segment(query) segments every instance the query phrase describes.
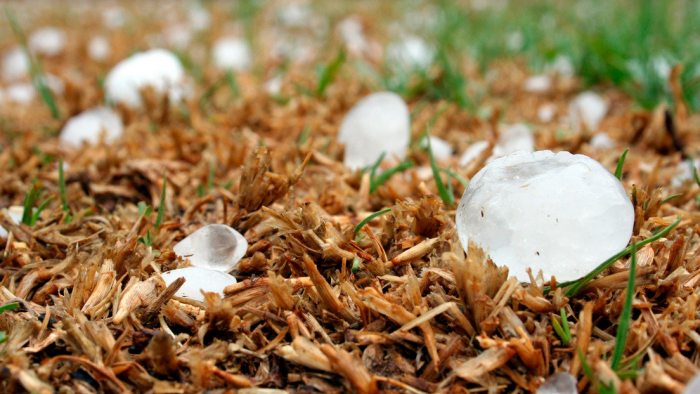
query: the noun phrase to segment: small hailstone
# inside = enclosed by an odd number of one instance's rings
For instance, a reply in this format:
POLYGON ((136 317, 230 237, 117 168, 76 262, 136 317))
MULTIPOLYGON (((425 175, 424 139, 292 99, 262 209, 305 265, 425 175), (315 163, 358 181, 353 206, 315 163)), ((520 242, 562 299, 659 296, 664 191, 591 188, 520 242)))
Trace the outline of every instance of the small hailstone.
POLYGON ((469 146, 463 153, 460 158, 459 163, 460 167, 466 167, 474 160, 481 155, 481 154, 489 145, 488 141, 477 141, 469 146))
POLYGON ((36 91, 34 85, 30 83, 14 83, 6 88, 5 93, 7 101, 8 100, 15 103, 25 105, 31 103, 36 95, 36 91))
POLYGON ((200 31, 205 30, 209 28, 211 24, 211 16, 208 10, 203 7, 196 2, 195 5, 190 8, 188 16, 189 23, 193 30, 200 31))
POLYGON ((396 155, 401 161, 405 158, 410 139, 410 116, 408 107, 403 99, 394 92, 378 92, 369 95, 361 100, 347 113, 340 126, 338 141, 345 144, 345 153, 344 162, 345 166, 351 169, 361 169, 372 165, 386 152, 385 159, 391 159, 396 155))
POLYGON ((102 61, 106 60, 109 56, 111 51, 111 47, 109 42, 107 38, 103 36, 96 36, 91 38, 88 44, 88 54, 91 59, 98 61, 102 61))
POLYGON ((387 45, 387 56, 389 61, 392 66, 396 66, 422 70, 427 69, 433 62, 436 53, 435 49, 419 37, 413 36, 408 36, 401 40, 387 45))
POLYGON ((111 103, 121 102, 131 107, 141 107, 143 103, 140 90, 150 85, 158 93, 168 93, 171 103, 176 103, 182 100, 188 93, 185 82, 185 71, 178 58, 172 53, 163 49, 153 49, 143 52, 137 53, 117 64, 107 75, 104 84, 105 88, 106 100, 111 103))
POLYGON ((60 54, 64 47, 66 40, 66 33, 59 29, 54 27, 45 27, 37 30, 30 35, 28 39, 28 45, 32 53, 37 53, 49 56, 54 56, 60 54))
POLYGON ((682 393, 683 394, 695 394, 700 393, 700 373, 695 375, 695 377, 688 382, 685 389, 682 393))
POLYGON ((236 279, 231 275, 218 271, 195 267, 186 267, 165 272, 161 275, 167 287, 178 278, 185 278, 185 282, 174 295, 180 297, 202 302, 205 300, 201 291, 217 293, 223 297, 224 295, 223 291, 228 286, 237 283, 236 279))
POLYGON ((219 271, 227 271, 233 268, 246 254, 248 245, 247 240, 238 232, 229 226, 221 224, 210 224, 199 229, 191 234, 174 246, 173 250, 177 256, 189 259, 190 263, 196 267, 219 271))
POLYGON ((681 186, 685 181, 694 180, 694 172, 693 168, 700 168, 700 159, 696 159, 691 163, 685 160, 679 163, 676 168, 676 174, 671 181, 671 185, 677 187, 681 186))
POLYGON ((538 93, 545 92, 550 90, 552 86, 552 78, 548 75, 542 74, 529 77, 524 81, 523 86, 524 90, 529 92, 538 93))
POLYGON ((282 79, 282 75, 276 75, 276 76, 267 81, 263 84, 263 88, 264 88, 266 92, 272 95, 276 95, 280 93, 281 92, 283 80, 282 79))
POLYGON ((168 27, 164 30, 164 37, 167 44, 172 47, 180 49, 184 48, 188 46, 192 38, 192 30, 188 25, 184 24, 175 24, 168 27))
POLYGON ((509 50, 515 52, 519 51, 523 48, 524 44, 524 37, 523 33, 519 31, 516 31, 509 34, 506 38, 506 44, 509 50))
MULTIPOLYGON (((434 158, 438 161, 449 159, 452 155, 452 145, 448 142, 438 137, 434 136, 430 136, 430 145, 434 158)), ((420 145, 421 147, 427 149, 428 143, 425 137, 421 140, 420 145)))
POLYGON ((590 91, 586 91, 578 95, 569 105, 569 115, 573 128, 577 129, 581 127, 581 122, 588 130, 596 130, 608 111, 608 105, 602 97, 596 93, 590 91))
POLYGON ((127 16, 126 10, 119 6, 115 6, 102 11, 102 17, 103 23, 107 28, 112 29, 118 29, 124 26, 126 22, 127 16))
POLYGON ((60 134, 59 139, 61 143, 78 147, 84 142, 95 144, 99 142, 103 130, 105 134, 105 142, 110 143, 119 138, 123 133, 123 124, 119 115, 109 108, 105 107, 97 107, 92 109, 85 111, 69 119, 64 126, 60 134))
POLYGON ((631 236, 634 223, 634 209, 620 181, 598 162, 584 155, 573 155, 567 152, 538 151, 533 153, 517 152, 489 163, 473 177, 461 200, 456 217, 458 235, 465 250, 470 239, 488 252, 495 263, 509 267, 509 272, 523 282, 529 279, 525 269, 531 268, 534 275, 542 269, 545 279, 555 275, 558 281, 575 280, 585 275, 606 259, 625 248, 631 236))
POLYGON ((245 70, 250 68, 252 61, 252 54, 249 45, 244 39, 235 37, 225 37, 217 40, 213 46, 212 53, 214 64, 221 69, 236 70, 245 70))
POLYGON ((578 394, 576 379, 571 374, 564 372, 560 372, 547 379, 538 389, 536 393, 539 394, 578 394))
POLYGON ((278 17, 284 26, 294 28, 305 27, 312 15, 311 10, 307 4, 291 3, 282 6, 278 8, 278 17))
MULTIPOLYGON (((8 210, 8 214, 13 222, 18 225, 21 221, 24 213, 24 208, 21 206, 11 206, 6 210, 8 210)), ((0 226, 0 238, 5 239, 7 238, 8 234, 7 230, 4 227, 0 226)))
POLYGON ((572 78, 575 73, 575 68, 573 63, 570 57, 565 55, 558 55, 550 65, 550 69, 554 72, 565 78, 572 78))
POLYGON ((611 139, 607 132, 602 132, 594 134, 590 141, 590 146, 594 148, 603 149, 611 149, 617 146, 616 140, 611 139))
POLYGON ((486 161, 489 162, 497 158, 502 157, 517 151, 527 151, 531 152, 535 150, 534 143, 534 138, 530 129, 527 125, 520 123, 508 126, 500 133, 498 140, 493 149, 491 157, 486 161))
POLYGON ((552 121, 556 113, 557 108, 555 104, 550 103, 541 105, 538 109, 538 117, 540 121, 544 123, 548 123, 552 121))
POLYGON ((358 55, 363 53, 368 50, 368 43, 363 31, 363 26, 358 17, 350 16, 341 21, 338 25, 337 28, 349 52, 358 55))
POLYGON ((28 75, 30 64, 29 58, 23 48, 18 46, 6 51, 3 57, 2 72, 3 79, 7 81, 12 81, 23 78, 24 76, 28 75))

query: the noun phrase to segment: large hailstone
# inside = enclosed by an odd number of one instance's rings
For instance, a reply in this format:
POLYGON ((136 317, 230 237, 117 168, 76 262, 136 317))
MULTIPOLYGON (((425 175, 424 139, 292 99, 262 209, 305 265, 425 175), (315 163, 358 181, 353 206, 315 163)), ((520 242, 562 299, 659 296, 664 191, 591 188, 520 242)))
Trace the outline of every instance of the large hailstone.
POLYGON ((213 46, 212 55, 214 63, 218 68, 226 70, 245 70, 249 69, 252 63, 252 56, 250 48, 248 44, 244 39, 235 37, 224 37, 216 41, 213 46))
POLYGON ((37 30, 30 35, 28 39, 28 45, 32 53, 37 53, 49 56, 54 56, 59 54, 64 48, 66 40, 66 34, 60 29, 53 27, 45 27, 37 30))
POLYGON ((83 142, 94 144, 98 143, 104 130, 105 136, 105 142, 109 144, 122 136, 124 127, 121 119, 118 114, 109 108, 105 107, 97 107, 85 111, 69 119, 66 123, 61 131, 59 138, 61 143, 77 147, 81 146, 83 142))
POLYGON ((344 162, 345 166, 351 169, 360 169, 373 165, 384 152, 388 160, 396 156, 401 160, 405 159, 407 149, 410 142, 410 116, 408 107, 400 96, 392 92, 378 92, 369 95, 361 100, 347 113, 340 126, 338 141, 345 144, 345 153, 344 162))
POLYGON ((531 268, 534 275, 541 269, 545 278, 555 275, 558 281, 575 280, 585 275, 605 260, 625 248, 631 236, 634 223, 634 209, 621 183, 603 165, 585 155, 573 155, 567 152, 538 151, 533 153, 517 152, 494 161, 487 165, 473 177, 460 202, 456 219, 459 237, 465 250, 470 239, 487 251, 496 264, 507 266, 512 274, 522 281, 528 280, 526 269, 531 268))
POLYGON ((228 286, 237 283, 236 278, 223 272, 195 267, 189 267, 168 271, 161 275, 167 287, 178 278, 185 278, 185 282, 174 295, 180 297, 202 302, 204 302, 204 296, 201 291, 208 292, 216 293, 223 296, 223 290, 228 286))
POLYGON ((131 107, 139 108, 143 105, 140 90, 150 86, 158 93, 167 93, 171 102, 176 103, 182 100, 189 92, 185 80, 185 71, 179 59, 172 53, 163 49, 153 49, 143 52, 137 53, 128 58, 121 61, 108 73, 104 83, 106 100, 111 103, 121 102, 131 107))
POLYGON ((569 105, 569 114, 572 126, 575 129, 579 129, 582 123, 589 130, 596 130, 608 111, 608 105, 602 97, 596 93, 590 91, 586 91, 578 95, 569 105))
POLYGON ((189 259, 190 263, 195 267, 218 271, 227 271, 233 268, 246 254, 248 245, 247 240, 238 232, 229 226, 220 224, 210 224, 199 229, 191 234, 174 246, 173 250, 177 256, 189 259))

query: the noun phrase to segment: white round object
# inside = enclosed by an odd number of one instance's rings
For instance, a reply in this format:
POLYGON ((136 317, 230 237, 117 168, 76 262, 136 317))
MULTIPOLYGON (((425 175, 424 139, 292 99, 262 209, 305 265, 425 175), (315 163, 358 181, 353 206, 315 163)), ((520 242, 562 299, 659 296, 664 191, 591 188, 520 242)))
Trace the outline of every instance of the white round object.
MULTIPOLYGON (((7 209, 10 217, 12 221, 17 225, 21 222, 24 212, 24 208, 21 206, 11 206, 7 209)), ((5 239, 7 238, 8 234, 7 230, 4 227, 0 226, 0 238, 5 239)))
POLYGON ((37 30, 30 35, 28 39, 28 45, 32 53, 36 53, 51 56, 58 55, 64 48, 66 40, 66 33, 59 29, 54 27, 46 27, 37 30))
POLYGON ((66 123, 61 131, 59 138, 61 143, 78 147, 85 142, 92 144, 98 143, 103 132, 105 133, 105 143, 110 143, 122 136, 124 127, 121 119, 118 114, 111 109, 106 107, 97 107, 85 111, 69 119, 66 123))
POLYGON ((477 141, 469 146, 460 157, 459 165, 462 167, 466 167, 474 160, 481 155, 481 154, 489 145, 488 141, 477 141))
POLYGON ((631 236, 634 223, 634 209, 620 181, 598 162, 584 155, 573 155, 567 152, 538 151, 533 153, 517 152, 494 161, 487 165, 473 177, 461 200, 456 217, 458 235, 466 251, 469 239, 488 252, 495 263, 509 267, 509 272, 521 281, 528 281, 526 269, 531 268, 534 276, 542 269, 545 279, 555 275, 558 281, 570 281, 584 276, 608 258, 625 248, 631 236))
POLYGON ((221 224, 209 224, 199 229, 188 236, 174 246, 173 250, 176 255, 184 259, 189 259, 190 263, 196 267, 219 271, 227 271, 233 268, 246 254, 248 245, 247 241, 240 233, 229 226, 221 224))
POLYGON ((244 39, 236 37, 224 37, 216 41, 213 46, 212 53, 214 64, 221 69, 230 70, 245 70, 249 69, 252 63, 252 56, 250 48, 248 44, 244 39))
POLYGON ((16 83, 9 86, 5 89, 5 93, 6 99, 12 102, 19 104, 25 105, 31 103, 36 95, 36 91, 33 84, 29 83, 16 83))
POLYGON ((298 28, 307 26, 308 23, 311 18, 312 14, 310 7, 306 4, 298 3, 289 3, 278 8, 278 18, 284 26, 292 28, 298 28))
POLYGON ((161 275, 167 287, 178 278, 185 278, 185 282, 174 295, 180 297, 202 302, 205 300, 202 291, 208 293, 212 292, 224 296, 223 290, 228 286, 237 283, 236 279, 231 275, 218 271, 195 267, 187 267, 173 270, 162 273, 161 275))
POLYGON ((531 152, 535 150, 534 143, 534 138, 532 132, 528 126, 521 123, 506 126, 500 133, 498 140, 493 149, 492 155, 490 157, 487 161, 488 162, 500 157, 519 151, 526 151, 531 152))
POLYGON ((196 31, 201 31, 205 30, 209 28, 211 24, 211 16, 208 10, 202 7, 199 3, 196 3, 190 8, 188 16, 190 27, 196 31))
POLYGON ((571 374, 564 372, 560 372, 548 378, 537 390, 536 394, 578 394, 577 381, 571 374))
POLYGON ((590 91, 586 91, 578 95, 569 105, 569 114, 573 129, 579 129, 583 123, 588 130, 596 130, 608 111, 608 105, 602 97, 596 93, 590 91))
POLYGON ((28 75, 30 66, 29 58, 23 48, 17 46, 7 51, 3 56, 2 73, 3 79, 7 81, 12 81, 20 79, 28 75))
POLYGON ((548 123, 552 121, 556 113, 557 108, 555 104, 550 103, 541 105, 538 109, 538 117, 540 121, 544 123, 548 123))
MULTIPOLYGON (((430 136, 430 145, 434 158, 438 161, 449 159, 452 155, 453 148, 450 143, 438 137, 434 136, 430 136)), ((427 149, 428 147, 428 141, 424 136, 420 143, 420 147, 427 149)))
POLYGON ((592 137, 590 141, 590 146, 594 148, 601 149, 611 149, 617 146, 617 142, 611 138, 606 132, 599 132, 592 137))
POLYGON ((432 64, 435 57, 436 52, 434 48, 419 37, 413 36, 408 36, 401 40, 388 45, 387 50, 387 56, 391 66, 408 68, 420 70, 425 70, 432 64))
POLYGON ((564 78, 572 78, 575 74, 575 67, 570 57, 565 55, 558 55, 551 64, 550 67, 551 70, 556 73, 560 76, 564 78))
POLYGON ((96 36, 91 38, 88 44, 88 54, 92 60, 101 61, 107 60, 110 54, 111 50, 111 46, 109 41, 106 37, 102 36, 96 36))
POLYGON ((530 92, 537 93, 541 93, 546 92, 550 90, 552 86, 552 80, 550 76, 545 74, 530 76, 524 81, 523 86, 524 90, 530 92))
POLYGON ((189 93, 185 82, 185 71, 178 58, 172 53, 163 49, 153 49, 143 52, 137 53, 128 58, 121 61, 109 72, 105 80, 104 85, 107 101, 111 103, 123 103, 131 107, 139 108, 143 105, 140 90, 150 85, 157 93, 168 94, 171 103, 178 103, 189 93))
POLYGON ((107 28, 112 29, 118 29, 124 26, 126 22, 127 18, 127 13, 125 9, 119 6, 114 6, 107 9, 102 12, 102 17, 103 23, 107 28))
POLYGON ((392 159, 395 155, 402 161, 406 156, 406 150, 410 142, 410 115, 408 107, 403 99, 394 92, 378 92, 369 95, 358 102, 345 116, 340 126, 338 141, 345 144, 345 153, 344 162, 345 166, 351 169, 360 169, 373 165, 384 152, 386 159, 392 159))

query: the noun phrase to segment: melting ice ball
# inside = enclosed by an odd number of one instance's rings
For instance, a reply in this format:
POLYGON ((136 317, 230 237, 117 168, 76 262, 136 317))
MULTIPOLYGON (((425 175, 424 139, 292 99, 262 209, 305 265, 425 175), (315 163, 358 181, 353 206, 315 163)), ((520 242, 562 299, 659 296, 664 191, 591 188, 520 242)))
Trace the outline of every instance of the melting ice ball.
POLYGON ((83 112, 69 119, 64 126, 60 134, 59 139, 62 143, 78 147, 84 142, 95 144, 99 142, 101 134, 104 130, 105 136, 105 142, 110 143, 119 138, 123 133, 123 125, 122 120, 117 113, 106 107, 97 107, 83 112))
POLYGON ((237 283, 236 278, 226 273, 197 267, 188 267, 169 271, 161 275, 167 287, 178 278, 185 278, 185 282, 174 295, 176 296, 191 299, 197 301, 204 302, 204 296, 201 291, 217 293, 223 297, 223 291, 227 286, 237 283))
POLYGON ((570 374, 563 371, 552 376, 539 387, 536 393, 539 394, 578 394, 577 383, 576 379, 570 374))
POLYGON ((106 96, 106 100, 111 103, 121 102, 131 107, 141 107, 143 103, 140 90, 149 86, 159 93, 168 93, 171 102, 179 102, 188 92, 185 82, 185 71, 178 58, 172 53, 163 49, 153 49, 143 52, 137 53, 128 58, 121 61, 108 73, 104 83, 106 96))
POLYGON ((608 110, 608 105, 602 97, 596 93, 589 91, 580 94, 569 104, 569 114, 573 129, 579 129, 583 123, 588 130, 593 130, 597 129, 599 124, 605 116, 608 110))
POLYGON ((622 185, 604 166, 589 157, 565 152, 538 151, 533 153, 517 152, 494 161, 487 165, 473 177, 461 200, 456 217, 459 239, 466 250, 470 239, 487 251, 496 264, 507 266, 512 274, 522 281, 528 280, 526 269, 531 268, 534 276, 542 269, 545 279, 555 275, 558 281, 568 281, 582 277, 608 258, 626 247, 631 236, 634 222, 633 206, 622 185))
POLYGON ((235 37, 225 37, 216 41, 213 46, 212 53, 214 63, 218 68, 228 70, 245 70, 250 68, 252 61, 252 56, 250 48, 247 42, 243 39, 235 37))
POLYGON ((345 144, 345 155, 344 162, 345 166, 351 169, 359 169, 372 165, 378 160, 382 153, 386 153, 386 158, 390 159, 396 156, 401 160, 405 158, 410 139, 410 116, 408 107, 403 99, 394 92, 378 92, 369 95, 361 100, 347 113, 340 126, 338 141, 345 144))
POLYGON ((191 234, 174 246, 173 250, 177 256, 188 259, 193 266, 206 269, 220 271, 227 271, 233 268, 240 260, 246 254, 248 245, 247 240, 238 232, 229 226, 220 224, 210 224, 199 229, 191 234))

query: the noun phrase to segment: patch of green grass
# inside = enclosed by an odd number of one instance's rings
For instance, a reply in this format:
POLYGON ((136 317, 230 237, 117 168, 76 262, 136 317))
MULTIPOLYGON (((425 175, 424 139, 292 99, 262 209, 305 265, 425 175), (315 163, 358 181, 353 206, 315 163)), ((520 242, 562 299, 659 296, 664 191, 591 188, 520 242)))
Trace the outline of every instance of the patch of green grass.
POLYGON ((621 180, 623 165, 627 154, 629 150, 629 148, 627 148, 621 156, 618 162, 615 172, 615 177, 619 180, 621 180))
POLYGON ((611 368, 616 371, 620 369, 620 364, 624 353, 625 347, 631 315, 632 305, 635 292, 636 257, 637 245, 633 242, 631 246, 631 255, 629 276, 625 301, 618 326, 615 347, 612 355, 611 368))
MULTIPOLYGON (((19 303, 15 302, 0 307, 0 313, 6 312, 12 310, 19 308, 19 303)), ((0 344, 6 342, 8 338, 5 331, 0 331, 0 344)))
POLYGON ((375 173, 374 168, 370 177, 370 194, 374 193, 378 188, 386 182, 394 175, 398 173, 402 172, 410 168, 414 167, 414 163, 407 159, 399 164, 383 172, 379 175, 375 177, 374 175, 375 173))
POLYGON ((450 193, 448 189, 446 188, 440 175, 440 170, 437 165, 436 161, 433 154, 430 142, 429 134, 426 130, 426 139, 428 143, 428 151, 430 159, 430 163, 438 192, 442 199, 445 204, 449 206, 454 206, 455 202, 453 193, 450 193))
POLYGON ((323 97, 326 89, 335 77, 346 59, 345 52, 342 48, 338 54, 333 61, 329 64, 321 69, 319 73, 318 84, 315 93, 316 97, 323 97))
POLYGON ((235 75, 231 70, 227 70, 225 74, 225 79, 231 93, 234 98, 238 97, 240 95, 240 91, 238 85, 235 75))
POLYGON ((50 197, 37 207, 35 208, 39 198, 43 191, 43 187, 39 187, 33 184, 32 186, 25 196, 23 203, 23 214, 21 220, 21 222, 29 226, 33 226, 37 221, 42 211, 46 208, 53 197, 50 197))
POLYGON ((359 223, 354 229, 355 234, 356 234, 368 223, 375 218, 391 211, 393 209, 391 208, 385 208, 385 209, 375 212, 368 216, 359 223))
POLYGON ((70 213, 70 209, 67 198, 66 189, 66 184, 63 166, 63 159, 59 157, 59 164, 58 168, 59 178, 59 192, 62 206, 62 210, 67 214, 65 221, 67 223, 71 221, 72 217, 70 213))

